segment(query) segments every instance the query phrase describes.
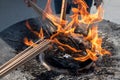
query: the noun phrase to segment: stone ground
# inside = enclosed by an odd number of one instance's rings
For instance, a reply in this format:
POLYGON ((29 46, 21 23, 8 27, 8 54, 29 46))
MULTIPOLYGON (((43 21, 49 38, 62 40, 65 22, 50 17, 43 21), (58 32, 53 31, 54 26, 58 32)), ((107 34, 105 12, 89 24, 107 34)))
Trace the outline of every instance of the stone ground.
MULTIPOLYGON (((94 70, 89 71, 86 73, 82 73, 79 75, 74 75, 62 74, 52 71, 47 71, 35 58, 25 64, 17 69, 13 71, 4 77, 0 79, 3 80, 119 80, 120 78, 120 44, 120 25, 117 24, 106 20, 103 20, 103 21, 99 23, 99 33, 103 38, 103 47, 111 51, 111 56, 106 56, 96 62, 96 65, 94 70)), ((3 45, 1 46, 0 47, 0 65, 7 61, 21 51, 27 47, 24 46, 23 48, 23 44, 24 45, 22 41, 25 36, 28 36, 32 33, 27 30, 25 26, 24 21, 21 22, 11 26, 10 27, 6 29, 1 32, 0 33, 0 45, 3 45), (20 27, 22 28, 17 28, 20 27)), ((38 23, 37 25, 39 25, 38 23)))

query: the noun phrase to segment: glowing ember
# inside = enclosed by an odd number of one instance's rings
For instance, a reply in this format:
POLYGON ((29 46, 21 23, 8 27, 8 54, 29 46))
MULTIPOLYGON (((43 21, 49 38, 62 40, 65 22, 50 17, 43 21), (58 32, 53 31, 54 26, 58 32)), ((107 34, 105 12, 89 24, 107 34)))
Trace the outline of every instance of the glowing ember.
MULTIPOLYGON (((50 7, 51 0, 48 0, 47 5, 44 11, 46 12, 45 17, 49 17, 49 18, 54 25, 55 25, 56 29, 57 29, 55 34, 52 35, 49 39, 54 43, 59 45, 58 47, 62 49, 64 51, 66 50, 63 48, 66 48, 72 51, 72 52, 79 53, 83 50, 79 50, 67 44, 65 44, 59 41, 56 37, 60 35, 61 34, 65 35, 66 36, 71 36, 76 39, 80 39, 81 37, 83 38, 83 42, 89 42, 91 44, 90 48, 85 47, 87 48, 86 49, 87 55, 81 56, 83 55, 79 54, 78 57, 73 57, 73 59, 81 61, 85 61, 89 59, 94 60, 92 61, 96 61, 98 59, 98 55, 102 56, 106 54, 110 54, 110 52, 104 49, 103 50, 101 46, 102 44, 102 38, 98 36, 98 31, 97 26, 93 23, 100 22, 102 20, 104 11, 102 8, 102 6, 98 6, 100 7, 98 8, 96 13, 95 14, 91 14, 87 11, 87 7, 88 7, 84 1, 85 0, 74 0, 74 3, 77 4, 78 4, 78 8, 72 8, 73 15, 70 16, 70 17, 72 20, 70 22, 62 20, 58 17, 56 17, 56 16, 52 14, 51 5, 50 7), (78 27, 85 28, 86 32, 87 30, 88 32, 87 36, 81 33, 82 34, 76 33, 75 34, 75 29, 78 27), (83 26, 80 24, 85 24, 86 26, 81 27, 83 26), (58 18, 60 21, 62 22, 58 22, 58 18), (91 25, 93 25, 92 27, 88 27, 91 25), (65 24, 64 26, 62 25, 65 24)), ((30 30, 40 38, 43 39, 44 37, 43 31, 44 30, 40 29, 40 32, 33 31, 28 22, 26 22, 26 25, 29 30, 30 30)), ((25 44, 29 46, 33 44, 34 43, 30 40, 29 42, 27 38, 23 39, 25 40, 25 44)))

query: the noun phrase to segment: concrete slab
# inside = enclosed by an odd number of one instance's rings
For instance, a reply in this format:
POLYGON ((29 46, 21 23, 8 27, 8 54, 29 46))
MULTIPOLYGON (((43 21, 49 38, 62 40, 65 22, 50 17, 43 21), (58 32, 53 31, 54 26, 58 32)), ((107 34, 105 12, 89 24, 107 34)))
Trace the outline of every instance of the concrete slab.
POLYGON ((6 45, 6 41, 5 43, 0 37, 0 65, 4 63, 10 59, 14 56, 15 56, 14 51, 15 53, 14 49, 12 49, 7 43, 6 45))
MULTIPOLYGON (((120 0, 103 0, 104 4, 104 19, 109 20, 112 22, 114 22, 118 24, 120 24, 120 16, 119 18, 120 10, 119 12, 120 4, 120 0)), ((93 7, 92 12, 92 13, 96 11, 95 10, 93 7)))
POLYGON ((120 19, 119 14, 120 16, 120 9, 119 11, 120 5, 120 0, 104 0, 105 16, 104 14, 104 18, 108 20, 109 20, 118 24, 120 24, 120 19))

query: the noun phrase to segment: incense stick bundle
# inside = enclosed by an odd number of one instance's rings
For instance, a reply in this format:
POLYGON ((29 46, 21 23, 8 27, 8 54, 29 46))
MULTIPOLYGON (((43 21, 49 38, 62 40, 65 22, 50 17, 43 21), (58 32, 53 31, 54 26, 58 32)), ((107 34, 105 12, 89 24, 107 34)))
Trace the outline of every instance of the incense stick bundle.
POLYGON ((44 40, 40 42, 39 41, 35 42, 38 43, 36 46, 32 47, 31 46, 26 49, 20 53, 10 60, 1 66, 0 67, 0 78, 7 74, 8 73, 12 70, 23 64, 31 59, 40 53, 44 51, 49 47, 50 41, 51 40, 44 40))

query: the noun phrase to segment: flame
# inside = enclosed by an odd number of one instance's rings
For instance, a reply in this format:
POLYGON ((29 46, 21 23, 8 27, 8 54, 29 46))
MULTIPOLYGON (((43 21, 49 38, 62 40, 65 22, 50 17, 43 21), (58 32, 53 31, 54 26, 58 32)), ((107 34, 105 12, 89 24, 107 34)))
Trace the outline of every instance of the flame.
MULTIPOLYGON (((99 6, 97 12, 94 14, 89 14, 89 13, 85 15, 81 15, 82 18, 83 19, 78 21, 86 24, 92 24, 98 22, 99 22, 103 19, 103 15, 104 11, 102 8, 102 6, 99 6)), ((80 13, 83 14, 85 13, 80 13)))
POLYGON ((92 44, 91 52, 92 51, 93 51, 100 54, 102 56, 104 54, 110 54, 110 52, 109 52, 104 49, 102 49, 101 45, 102 47, 102 38, 98 36, 98 28, 97 30, 98 27, 97 26, 93 26, 89 31, 88 36, 84 38, 87 40, 91 42, 92 44))
POLYGON ((88 52, 87 56, 83 57, 80 57, 74 58, 75 60, 86 61, 87 59, 91 59, 91 60, 95 61, 99 58, 97 57, 98 55, 102 56, 106 54, 109 54, 110 56, 110 52, 104 49, 102 49, 101 45, 102 47, 102 38, 100 37, 98 37, 98 31, 97 26, 93 26, 89 31, 88 35, 86 36, 88 37, 84 37, 85 40, 90 42, 92 44, 91 49, 86 49, 87 54, 88 52))
MULTIPOLYGON (((50 21, 54 24, 57 29, 55 34, 52 35, 49 39, 54 43, 59 45, 58 48, 59 48, 64 51, 65 51, 66 48, 72 51, 73 52, 82 52, 82 50, 78 50, 75 48, 67 44, 64 44, 57 39, 56 37, 61 34, 65 35, 66 36, 71 36, 76 39, 79 40, 81 37, 83 41, 86 42, 86 41, 90 43, 91 44, 90 48, 86 48, 86 52, 87 54, 83 56, 84 55, 79 54, 78 57, 72 57, 76 60, 82 61, 86 61, 86 60, 90 59, 94 61, 96 61, 98 59, 98 55, 102 56, 106 54, 110 54, 110 52, 106 50, 101 47, 102 45, 102 39, 103 38, 99 37, 98 32, 98 27, 97 25, 96 27, 94 23, 99 22, 103 19, 103 15, 104 11, 101 5, 97 8, 97 12, 93 14, 90 14, 87 10, 88 7, 84 0, 73 0, 74 4, 76 4, 79 6, 76 8, 72 8, 73 15, 70 16, 71 20, 68 24, 68 22, 69 21, 65 20, 60 21, 62 20, 57 16, 52 13, 51 5, 49 4, 51 4, 51 0, 47 0, 49 1, 47 2, 45 10, 44 9, 46 20, 48 17, 50 21), (83 34, 75 33, 75 29, 78 27, 81 27, 85 28, 88 32, 89 33, 85 35, 83 34), (82 26, 81 24, 86 24, 86 26, 82 26), (93 25, 91 28, 90 25, 91 24, 93 25), (64 26, 61 24, 65 24, 64 26)), ((39 33, 33 30, 29 24, 30 23, 26 22, 26 25, 29 30, 30 30, 40 38, 44 39, 44 34, 42 28, 41 28, 39 33)), ((34 43, 30 40, 30 42, 26 37, 24 40, 26 45, 30 45, 34 43)))
POLYGON ((45 38, 44 37, 44 34, 42 29, 41 27, 40 32, 34 31, 30 25, 28 21, 25 22, 27 23, 25 23, 27 28, 36 35, 41 39, 45 38))
MULTIPOLYGON (((41 27, 40 32, 34 31, 30 25, 28 21, 27 20, 25 24, 28 29, 36 35, 41 39, 45 38, 44 37, 44 34, 42 29, 41 27)), ((36 44, 31 40, 27 40, 29 39, 25 37, 24 39, 24 43, 28 46, 36 46, 36 44)))
POLYGON ((24 39, 24 43, 28 46, 33 46, 33 47, 37 45, 31 40, 27 40, 29 39, 25 37, 24 39))
POLYGON ((96 54, 90 51, 92 50, 86 49, 87 55, 83 57, 84 56, 75 58, 73 59, 81 61, 83 62, 89 59, 93 60, 94 61, 95 61, 99 58, 95 55, 96 54))
POLYGON ((44 37, 43 29, 41 27, 39 34, 39 38, 41 39, 45 38, 44 37))

